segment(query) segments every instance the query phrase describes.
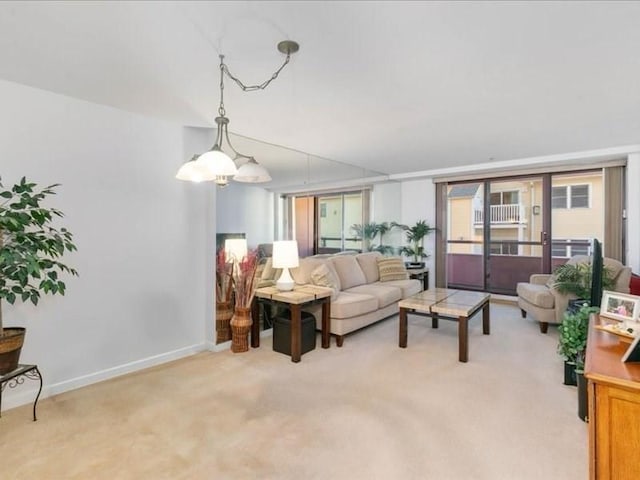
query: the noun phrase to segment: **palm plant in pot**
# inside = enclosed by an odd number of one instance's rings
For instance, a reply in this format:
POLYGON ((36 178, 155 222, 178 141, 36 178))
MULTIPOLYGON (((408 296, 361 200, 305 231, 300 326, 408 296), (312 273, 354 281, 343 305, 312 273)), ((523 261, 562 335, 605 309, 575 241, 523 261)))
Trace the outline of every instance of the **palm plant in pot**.
POLYGON ((413 261, 408 263, 408 267, 419 268, 424 267, 424 263, 421 259, 428 257, 424 250, 424 237, 436 229, 428 225, 425 220, 418 220, 415 225, 411 226, 394 222, 393 221, 392 226, 400 228, 405 231, 406 238, 410 245, 401 248, 400 252, 408 257, 412 257, 413 261))
POLYGON ((26 329, 19 327, 4 327, 2 315, 2 304, 5 300, 10 304, 29 301, 37 305, 42 293, 64 295, 67 286, 58 274, 63 273, 77 275, 76 270, 58 261, 64 253, 76 250, 71 232, 64 228, 55 228, 52 221, 57 217, 63 217, 63 213, 57 209, 40 205, 49 196, 55 194, 56 183, 39 189, 35 183, 28 182, 23 176, 20 182, 6 189, 0 180, 0 374, 8 373, 17 367, 26 329))
MULTIPOLYGON (((583 303, 589 303, 591 298, 591 293, 593 273, 591 262, 583 262, 581 263, 566 263, 557 267, 553 273, 555 279, 553 285, 556 290, 563 295, 572 294, 577 298, 570 300, 570 311, 576 311, 583 303)), ((615 281, 610 270, 603 266, 602 269, 602 289, 607 290, 612 290, 615 286, 615 281)))

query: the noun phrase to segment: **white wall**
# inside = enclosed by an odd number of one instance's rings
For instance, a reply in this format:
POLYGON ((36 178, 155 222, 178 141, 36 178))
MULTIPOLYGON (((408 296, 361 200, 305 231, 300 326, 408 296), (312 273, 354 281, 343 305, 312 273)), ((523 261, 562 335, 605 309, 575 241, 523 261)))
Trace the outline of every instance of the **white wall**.
POLYGON ((255 248, 261 243, 269 243, 274 241, 274 194, 261 187, 243 184, 232 180, 227 187, 216 189, 216 230, 220 233, 245 233, 249 248, 255 248))
MULTIPOLYGON (((372 207, 371 220, 380 223, 387 222, 389 223, 394 222, 402 223, 402 207, 401 203, 402 193, 402 182, 377 183, 373 186, 371 206, 372 207)), ((402 246, 406 243, 402 229, 394 228, 384 235, 384 244, 398 248, 402 246)))
MULTIPOLYGON (((405 181, 401 183, 401 223, 409 225, 415 224, 419 220, 425 220, 430 226, 435 227, 436 210, 435 209, 435 185, 431 179, 419 179, 421 180, 405 181)), ((435 236, 432 232, 424 239, 425 252, 430 255, 425 261, 430 270, 430 281, 432 286, 435 285, 436 272, 435 271, 435 236)))
MULTIPOLYGON (((0 80, 0 174, 5 185, 14 183, 23 175, 40 184, 62 183, 51 204, 66 213, 63 224, 74 233, 79 252, 66 256, 65 261, 77 269, 80 277, 67 279, 67 294, 63 297, 45 297, 37 308, 27 304, 12 306, 4 304, 5 325, 28 326, 21 362, 39 364, 45 383, 45 396, 132 370, 189 354, 204 348, 206 329, 212 330, 207 311, 208 271, 210 264, 205 243, 210 235, 207 185, 197 188, 174 179, 175 172, 186 156, 182 127, 0 80)), ((26 384, 17 390, 5 391, 4 407, 33 401, 33 394, 26 384)))

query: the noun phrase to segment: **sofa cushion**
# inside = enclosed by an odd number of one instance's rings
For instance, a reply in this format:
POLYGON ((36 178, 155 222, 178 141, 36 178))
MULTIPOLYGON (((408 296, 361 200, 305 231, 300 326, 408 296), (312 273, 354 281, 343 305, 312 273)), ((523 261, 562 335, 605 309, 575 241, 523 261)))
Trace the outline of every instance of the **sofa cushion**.
POLYGON ((276 280, 280 276, 282 269, 277 269, 273 268, 272 262, 272 258, 270 256, 265 262, 261 273, 260 280, 276 280))
POLYGON ((396 280, 383 282, 385 286, 393 286, 401 289, 402 295, 402 299, 407 298, 420 292, 423 290, 423 285, 422 281, 414 279, 407 279, 403 280, 396 280))
POLYGON ((375 296, 341 291, 336 300, 331 302, 331 317, 338 319, 345 319, 372 312, 378 309, 378 301, 375 296))
POLYGON ((409 275, 401 258, 399 257, 380 257, 378 260, 379 278, 381 282, 397 280, 404 280, 409 278, 409 275))
POLYGON ((345 292, 352 293, 356 293, 372 295, 378 299, 378 308, 382 308, 395 302, 399 301, 402 297, 402 290, 397 287, 382 284, 378 282, 373 284, 366 284, 350 288, 345 292))
POLYGON ((367 285, 378 281, 379 277, 378 258, 381 258, 381 253, 377 252, 365 252, 367 253, 358 254, 356 258, 365 276, 366 281, 367 285))
POLYGON ((366 278, 357 260, 355 255, 342 255, 340 256, 336 256, 330 259, 337 273, 341 286, 341 290, 346 290, 352 287, 364 284, 366 283, 366 278))
POLYGON ((328 268, 335 274, 338 281, 338 288, 341 289, 340 280, 332 265, 327 258, 315 257, 308 257, 300 259, 299 266, 290 270, 292 276, 296 284, 307 284, 312 283, 311 274, 317 267, 323 264, 327 264, 328 268))
POLYGON ((517 295, 521 298, 532 304, 542 308, 550 309, 554 309, 555 300, 554 296, 546 285, 539 285, 521 282, 517 284, 517 295))
POLYGON ((315 285, 331 288, 332 290, 331 300, 335 301, 339 292, 340 292, 338 279, 332 268, 331 270, 325 262, 312 271, 311 276, 311 282, 315 285))

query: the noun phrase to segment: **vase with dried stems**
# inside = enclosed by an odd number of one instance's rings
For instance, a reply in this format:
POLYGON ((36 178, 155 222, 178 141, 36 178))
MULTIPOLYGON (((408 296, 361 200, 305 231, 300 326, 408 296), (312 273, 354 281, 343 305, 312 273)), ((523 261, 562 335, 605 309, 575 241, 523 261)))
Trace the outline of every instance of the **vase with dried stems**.
POLYGON ((230 321, 233 315, 234 307, 233 284, 234 286, 233 275, 233 270, 234 266, 233 261, 227 257, 225 250, 222 248, 218 250, 216 257, 216 343, 220 343, 231 340, 231 332, 230 321))
POLYGON ((256 249, 248 252, 244 258, 235 265, 233 278, 234 288, 235 307, 233 316, 230 322, 232 334, 232 339, 231 350, 235 353, 246 352, 249 348, 248 336, 252 323, 251 312, 251 308, 256 286, 255 278, 258 262, 258 253, 256 249))

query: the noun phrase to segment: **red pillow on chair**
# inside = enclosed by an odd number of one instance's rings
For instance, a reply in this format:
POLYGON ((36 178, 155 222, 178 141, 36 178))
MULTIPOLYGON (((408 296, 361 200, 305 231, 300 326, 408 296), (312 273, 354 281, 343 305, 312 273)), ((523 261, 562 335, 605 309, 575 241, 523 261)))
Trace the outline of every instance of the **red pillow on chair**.
POLYGON ((634 274, 632 274, 630 282, 630 293, 633 295, 640 295, 640 275, 634 274))

